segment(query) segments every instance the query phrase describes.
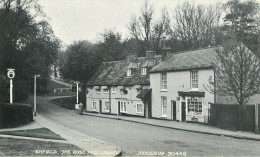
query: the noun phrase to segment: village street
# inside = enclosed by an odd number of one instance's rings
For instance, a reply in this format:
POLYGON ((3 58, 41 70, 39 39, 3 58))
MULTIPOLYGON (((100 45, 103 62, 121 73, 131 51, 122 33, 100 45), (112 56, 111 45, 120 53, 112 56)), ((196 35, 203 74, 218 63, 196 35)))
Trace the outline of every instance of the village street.
POLYGON ((260 141, 255 141, 210 135, 195 133, 163 128, 152 126, 118 120, 108 119, 78 114, 75 110, 66 110, 48 102, 50 98, 48 97, 37 97, 38 106, 37 107, 38 114, 54 122, 76 131, 87 135, 110 143, 122 147, 122 156, 128 155, 135 156, 155 152, 164 152, 164 156, 168 155, 172 152, 179 152, 185 153, 189 156, 224 156, 258 156, 260 153, 260 141))

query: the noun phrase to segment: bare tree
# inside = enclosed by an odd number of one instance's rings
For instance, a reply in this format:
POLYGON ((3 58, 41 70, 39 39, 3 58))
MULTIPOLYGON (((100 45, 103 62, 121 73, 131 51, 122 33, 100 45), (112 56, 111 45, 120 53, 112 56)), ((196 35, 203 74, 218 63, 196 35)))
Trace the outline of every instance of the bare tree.
POLYGON ((233 39, 229 39, 229 40, 225 42, 221 48, 217 49, 217 56, 215 62, 215 81, 211 78, 207 87, 206 85, 206 89, 213 93, 214 93, 218 96, 234 96, 239 104, 239 113, 238 117, 240 121, 244 118, 240 119, 244 114, 244 105, 248 102, 249 98, 255 94, 259 91, 260 81, 260 61, 258 57, 252 52, 241 42, 239 42, 233 39))
POLYGON ((182 41, 183 45, 184 48, 188 49, 192 49, 200 47, 203 47, 211 45, 215 45, 214 40, 214 31, 218 26, 220 15, 220 8, 218 4, 216 5, 212 5, 205 7, 200 5, 196 6, 195 5, 188 2, 186 2, 180 5, 179 5, 175 8, 173 13, 174 15, 173 31, 176 36, 182 41))

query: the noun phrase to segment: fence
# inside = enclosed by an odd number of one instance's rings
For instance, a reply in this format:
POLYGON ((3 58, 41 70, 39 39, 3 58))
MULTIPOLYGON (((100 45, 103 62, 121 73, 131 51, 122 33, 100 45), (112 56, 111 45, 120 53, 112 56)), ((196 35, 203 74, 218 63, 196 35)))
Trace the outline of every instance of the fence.
POLYGON ((232 130, 236 131, 238 130, 242 131, 257 132, 258 134, 259 124, 259 114, 258 114, 260 110, 258 104, 257 107, 254 105, 245 105, 245 107, 244 111, 242 115, 240 115, 240 121, 239 118, 239 105, 221 104, 210 104, 210 117, 209 121, 211 125, 224 129, 232 130), (258 111, 257 113, 255 109, 259 110, 258 111))

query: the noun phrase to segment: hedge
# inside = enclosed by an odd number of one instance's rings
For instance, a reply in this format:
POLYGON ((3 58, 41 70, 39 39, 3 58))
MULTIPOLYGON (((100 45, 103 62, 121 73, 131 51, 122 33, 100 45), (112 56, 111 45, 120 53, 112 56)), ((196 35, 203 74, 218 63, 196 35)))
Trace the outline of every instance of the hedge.
POLYGON ((33 108, 32 106, 28 104, 14 103, 13 104, 7 103, 1 103, 0 101, 0 128, 7 128, 14 127, 25 124, 29 122, 33 121, 33 108))

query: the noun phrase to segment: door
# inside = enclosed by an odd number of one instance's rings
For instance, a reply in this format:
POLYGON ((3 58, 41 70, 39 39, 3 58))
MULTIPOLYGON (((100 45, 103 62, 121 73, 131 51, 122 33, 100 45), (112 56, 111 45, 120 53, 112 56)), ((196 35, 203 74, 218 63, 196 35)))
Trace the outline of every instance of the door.
POLYGON ((102 113, 102 100, 99 100, 99 113, 102 113))
POLYGON ((118 101, 118 115, 120 115, 120 101, 118 101))
POLYGON ((172 103, 172 120, 176 120, 176 101, 171 101, 172 103))
POLYGON ((185 123, 186 119, 186 102, 182 102, 182 121, 184 121, 185 123))

